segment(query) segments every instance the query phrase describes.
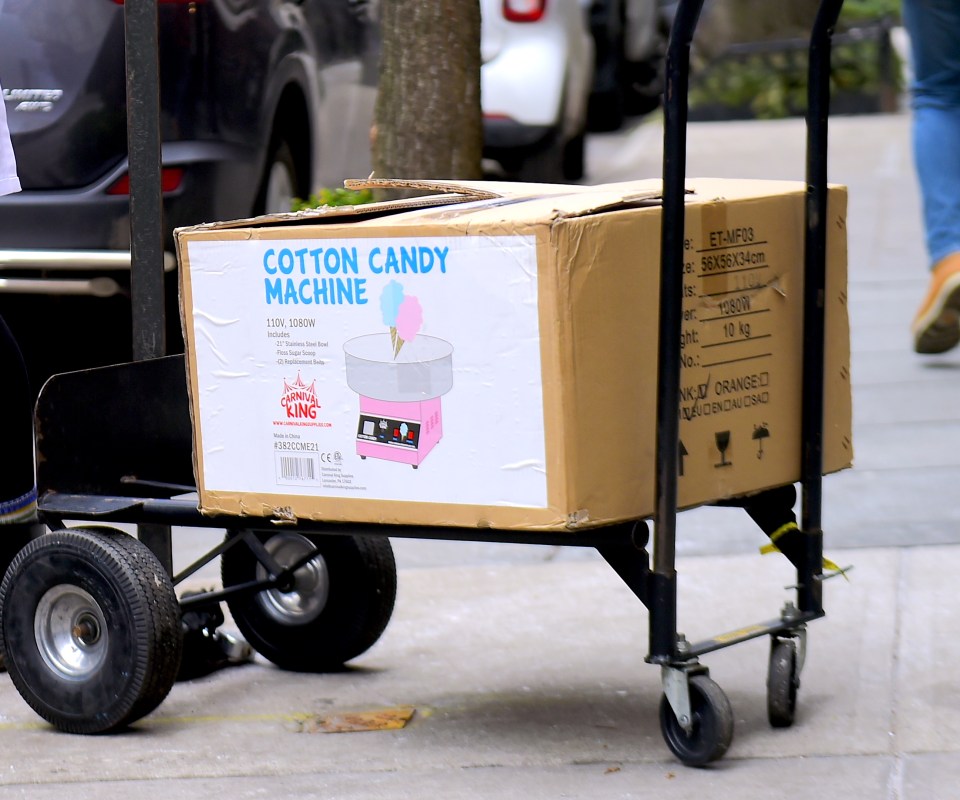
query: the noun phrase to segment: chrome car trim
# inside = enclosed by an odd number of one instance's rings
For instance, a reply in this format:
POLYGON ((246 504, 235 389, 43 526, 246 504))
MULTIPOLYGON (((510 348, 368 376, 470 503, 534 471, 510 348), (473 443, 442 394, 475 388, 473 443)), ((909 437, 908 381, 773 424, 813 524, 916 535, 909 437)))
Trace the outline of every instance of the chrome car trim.
MULTIPOLYGON (((131 257, 129 251, 99 250, 52 250, 36 249, 10 250, 0 249, 0 271, 14 269, 81 271, 97 270, 118 271, 129 271, 131 267, 131 257)), ((176 256, 170 252, 165 252, 163 258, 163 268, 166 273, 176 269, 176 256)))
POLYGON ((113 278, 99 277, 85 280, 47 279, 14 279, 0 278, 0 295, 7 294, 22 294, 72 296, 90 296, 104 298, 124 293, 122 287, 113 278))

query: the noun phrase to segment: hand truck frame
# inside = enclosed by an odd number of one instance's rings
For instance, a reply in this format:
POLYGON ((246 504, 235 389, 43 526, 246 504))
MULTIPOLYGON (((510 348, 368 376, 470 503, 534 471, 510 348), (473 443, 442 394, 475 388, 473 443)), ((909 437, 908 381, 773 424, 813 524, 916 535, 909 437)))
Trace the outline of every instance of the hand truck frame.
MULTIPOLYGON (((647 521, 637 520, 572 534, 455 528, 273 521, 200 514, 193 491, 192 433, 183 358, 141 351, 136 362, 53 376, 36 404, 37 470, 41 519, 52 531, 29 544, 17 555, 0 588, 0 640, 15 687, 39 714, 61 730, 98 734, 127 726, 159 706, 175 682, 183 645, 182 614, 226 602, 244 635, 263 656, 285 667, 313 671, 335 668, 369 648, 383 632, 393 608, 397 573, 388 539, 407 537, 594 547, 650 612, 648 662, 661 667, 663 691, 659 719, 667 746, 684 765, 703 765, 723 756, 733 737, 733 714, 728 700, 699 659, 707 654, 762 635, 772 638, 766 704, 771 725, 793 724, 808 623, 823 616, 821 515, 823 455, 827 145, 831 40, 843 0, 821 1, 810 41, 808 91, 802 426, 802 519, 790 544, 779 547, 797 569, 797 597, 777 617, 691 644, 677 630, 676 538, 687 103, 690 50, 704 0, 680 0, 671 34, 666 67, 658 375, 656 507, 650 559, 647 521), (225 541, 177 574, 173 574, 171 526, 224 528, 225 541), (225 588, 178 598, 174 587, 219 557, 225 588), (351 576, 350 591, 335 590, 328 573, 341 569, 351 576), (114 523, 136 524, 137 539, 110 527, 114 523), (321 653, 302 647, 308 637, 322 639, 321 653), (68 529, 66 520, 86 523, 68 529)), ((742 507, 768 536, 794 522, 795 488, 787 486, 723 503, 742 507)), ((157 129, 141 103, 131 128, 131 176, 142 168, 141 184, 149 194, 155 157, 149 144, 157 129)), ((159 221, 159 206, 138 202, 136 181, 131 199, 135 271, 149 269, 150 251, 137 258, 137 245, 159 221)), ((162 300, 149 294, 143 308, 135 310, 135 338, 162 320, 162 300)))

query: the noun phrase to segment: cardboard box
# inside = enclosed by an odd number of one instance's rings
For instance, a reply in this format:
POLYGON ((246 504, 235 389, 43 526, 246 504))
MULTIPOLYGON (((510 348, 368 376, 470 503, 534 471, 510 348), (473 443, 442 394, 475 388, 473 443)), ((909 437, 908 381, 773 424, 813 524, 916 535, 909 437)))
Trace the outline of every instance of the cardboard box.
MULTIPOLYGON (((659 180, 587 187, 510 184, 431 184, 435 197, 204 225, 177 231, 200 507, 206 513, 347 521, 542 530, 578 529, 654 514, 660 233, 659 180)), ((801 452, 802 282, 805 186, 796 182, 689 179, 686 210, 679 506, 691 507, 799 480, 801 452)), ((825 473, 852 464, 844 187, 830 187, 828 252, 825 473)))

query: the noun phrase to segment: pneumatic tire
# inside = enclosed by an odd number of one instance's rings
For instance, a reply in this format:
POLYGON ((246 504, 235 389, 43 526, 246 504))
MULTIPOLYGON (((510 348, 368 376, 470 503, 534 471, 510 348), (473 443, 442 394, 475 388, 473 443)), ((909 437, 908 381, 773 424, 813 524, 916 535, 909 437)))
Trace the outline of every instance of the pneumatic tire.
POLYGON ((12 681, 24 700, 43 718, 62 731, 83 734, 103 733, 126 727, 155 709, 168 694, 176 679, 182 652, 180 609, 171 580, 153 553, 143 543, 122 532, 101 528, 56 530, 32 541, 14 558, 0 586, 0 643, 12 681))
MULTIPOLYGON (((257 531, 255 534, 280 567, 288 567, 315 553, 310 560, 294 573, 289 585, 235 596, 227 600, 228 608, 245 639, 260 654, 281 668, 302 672, 326 672, 340 670, 345 663, 365 652, 380 638, 393 612, 397 584, 395 560, 389 540, 384 537, 308 534, 292 531, 271 532, 257 531)), ((224 552, 221 558, 222 581, 225 589, 271 577, 249 547, 239 543, 224 552)))

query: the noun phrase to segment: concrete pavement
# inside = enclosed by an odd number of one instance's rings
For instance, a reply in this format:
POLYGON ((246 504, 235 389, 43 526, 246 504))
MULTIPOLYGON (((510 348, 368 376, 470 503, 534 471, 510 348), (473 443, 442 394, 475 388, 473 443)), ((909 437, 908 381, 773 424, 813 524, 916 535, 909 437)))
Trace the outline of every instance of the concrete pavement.
MULTIPOLYGON (((855 570, 825 585, 826 618, 812 624, 795 726, 771 730, 765 712, 766 641, 751 641, 703 659, 732 702, 736 723, 735 741, 724 759, 707 769, 685 769, 670 756, 658 730, 659 670, 646 664, 647 612, 595 553, 574 549, 418 541, 394 542, 400 569, 397 611, 383 638, 345 673, 318 676, 284 673, 260 661, 176 686, 160 708, 127 733, 103 738, 56 734, 33 714, 7 680, 0 681, 0 798, 245 798, 287 796, 326 798, 748 798, 926 800, 955 797, 960 775, 960 622, 953 581, 960 570, 960 528, 954 494, 960 475, 960 353, 925 359, 910 352, 909 321, 926 283, 918 201, 911 165, 906 115, 832 119, 830 179, 850 186, 850 310, 852 322, 855 468, 825 479, 824 522, 827 553, 855 570), (415 710, 401 730, 315 734, 318 716, 391 708, 415 710)), ((756 555, 765 538, 738 510, 700 509, 679 517, 680 628, 693 640, 773 616, 792 593, 783 590, 795 577, 780 557, 756 555)), ((803 123, 791 121, 691 125, 688 175, 803 178, 803 123)), ((624 139, 598 136, 590 142, 591 181, 659 176, 659 126, 652 120, 624 139)), ((178 532, 179 560, 214 532, 178 532)))

